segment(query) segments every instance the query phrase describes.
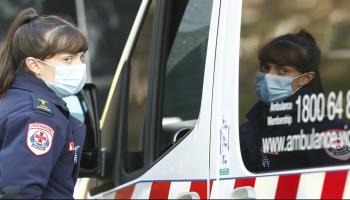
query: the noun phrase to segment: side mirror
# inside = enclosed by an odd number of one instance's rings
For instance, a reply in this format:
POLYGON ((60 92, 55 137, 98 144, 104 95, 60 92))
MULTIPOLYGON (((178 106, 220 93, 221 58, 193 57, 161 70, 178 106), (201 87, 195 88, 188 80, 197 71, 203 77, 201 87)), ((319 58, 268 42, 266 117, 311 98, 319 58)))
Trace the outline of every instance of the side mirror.
POLYGON ((96 177, 101 176, 102 168, 101 138, 99 123, 98 111, 97 94, 97 90, 95 84, 88 83, 84 87, 76 96, 72 96, 64 98, 70 111, 71 115, 75 117, 81 121, 86 125, 86 134, 84 144, 82 151, 81 160, 80 166, 79 177, 96 177))

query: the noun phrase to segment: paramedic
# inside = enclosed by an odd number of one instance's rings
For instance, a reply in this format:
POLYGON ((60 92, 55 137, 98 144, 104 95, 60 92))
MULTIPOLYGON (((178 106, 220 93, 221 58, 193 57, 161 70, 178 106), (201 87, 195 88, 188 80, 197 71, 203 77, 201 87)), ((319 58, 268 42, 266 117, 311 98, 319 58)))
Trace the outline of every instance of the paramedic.
POLYGON ((55 15, 39 16, 33 8, 28 8, 21 11, 14 20, 2 45, 0 53, 0 167, 0 198, 51 198, 60 199, 73 198, 73 191, 78 175, 80 156, 85 134, 85 125, 70 115, 66 105, 62 98, 75 94, 81 90, 86 80, 86 66, 83 62, 83 56, 88 47, 86 38, 76 27, 66 20, 55 15))

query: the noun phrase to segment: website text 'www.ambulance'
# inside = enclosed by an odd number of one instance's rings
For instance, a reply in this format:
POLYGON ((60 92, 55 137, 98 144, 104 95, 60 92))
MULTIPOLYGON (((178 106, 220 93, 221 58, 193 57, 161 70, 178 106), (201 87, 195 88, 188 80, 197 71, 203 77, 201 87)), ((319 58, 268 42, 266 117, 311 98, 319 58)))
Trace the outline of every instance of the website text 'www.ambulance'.
POLYGON ((337 149, 346 146, 350 147, 350 130, 330 130, 323 132, 317 133, 314 128, 311 131, 311 133, 305 134, 303 129, 301 129, 299 134, 283 136, 270 137, 262 138, 262 149, 264 153, 269 153, 288 152, 295 151, 316 150, 326 148, 326 149, 331 148, 337 149))

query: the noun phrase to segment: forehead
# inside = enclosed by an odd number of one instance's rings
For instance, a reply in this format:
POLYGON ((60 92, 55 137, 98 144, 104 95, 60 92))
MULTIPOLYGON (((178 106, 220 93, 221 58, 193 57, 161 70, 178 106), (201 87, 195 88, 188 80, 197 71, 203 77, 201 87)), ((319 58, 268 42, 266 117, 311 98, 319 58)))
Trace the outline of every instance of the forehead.
POLYGON ((265 67, 276 68, 285 68, 297 70, 297 69, 296 67, 292 65, 287 65, 289 64, 285 65, 280 65, 273 63, 265 63, 267 64, 263 64, 261 65, 265 67))
POLYGON ((61 52, 54 55, 53 57, 57 57, 72 56, 80 56, 86 53, 84 52, 86 51, 82 51, 82 52, 73 53, 69 52, 61 52))

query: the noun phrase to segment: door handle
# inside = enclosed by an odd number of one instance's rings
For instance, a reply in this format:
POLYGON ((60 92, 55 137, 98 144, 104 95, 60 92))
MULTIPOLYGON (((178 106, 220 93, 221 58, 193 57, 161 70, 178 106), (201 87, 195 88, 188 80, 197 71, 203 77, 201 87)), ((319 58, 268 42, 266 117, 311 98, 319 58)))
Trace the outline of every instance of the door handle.
POLYGON ((249 186, 243 186, 245 187, 241 187, 234 189, 234 191, 232 193, 232 198, 235 199, 256 199, 256 194, 253 187, 249 186))
POLYGON ((176 198, 177 199, 200 199, 200 197, 198 193, 194 192, 182 192, 184 193, 180 193, 176 198))

